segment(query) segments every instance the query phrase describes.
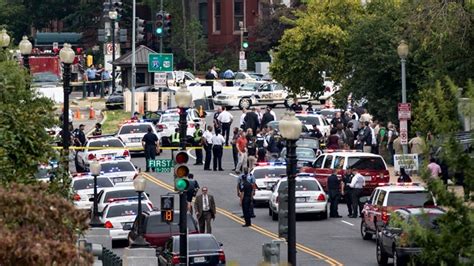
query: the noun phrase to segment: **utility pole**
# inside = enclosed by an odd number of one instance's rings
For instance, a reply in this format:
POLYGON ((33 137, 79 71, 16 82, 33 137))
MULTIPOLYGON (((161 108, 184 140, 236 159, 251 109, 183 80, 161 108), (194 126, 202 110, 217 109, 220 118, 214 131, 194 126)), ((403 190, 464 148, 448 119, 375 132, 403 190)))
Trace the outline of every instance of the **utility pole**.
POLYGON ((135 52, 136 38, 136 0, 133 0, 133 8, 132 14, 133 12, 132 19, 132 71, 131 102, 132 106, 131 107, 131 116, 133 116, 135 112, 135 96, 136 76, 136 56, 135 52))
MULTIPOLYGON (((163 30, 163 32, 160 36, 160 53, 163 53, 163 38, 165 33, 163 30)), ((164 19, 163 4, 163 0, 160 0, 160 11, 162 12, 163 28, 164 30, 164 19)))

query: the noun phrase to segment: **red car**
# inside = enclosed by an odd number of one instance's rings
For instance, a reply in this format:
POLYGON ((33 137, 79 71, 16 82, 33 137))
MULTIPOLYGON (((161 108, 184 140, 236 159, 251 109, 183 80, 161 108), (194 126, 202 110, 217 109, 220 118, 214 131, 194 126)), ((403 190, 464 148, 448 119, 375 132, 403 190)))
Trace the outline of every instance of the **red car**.
POLYGON ((379 155, 368 153, 349 151, 341 151, 331 152, 327 150, 324 153, 317 157, 317 159, 313 162, 311 166, 305 166, 300 168, 300 172, 314 174, 315 176, 323 187, 323 188, 327 193, 327 179, 332 173, 332 169, 337 169, 337 174, 343 176, 348 169, 354 168, 358 170, 360 174, 365 177, 366 185, 363 190, 362 196, 369 196, 379 183, 388 183, 390 179, 389 171, 383 158, 379 155))
MULTIPOLYGON (((150 212, 142 212, 141 217, 143 223, 142 228, 145 240, 154 248, 160 247, 164 247, 166 241, 172 236, 179 235, 179 211, 175 211, 173 223, 169 224, 161 221, 161 211, 154 211, 150 212)), ((124 230, 130 230, 128 238, 130 244, 135 240, 138 235, 138 215, 132 226, 124 225, 124 230)), ((187 212, 187 225, 189 234, 198 234, 199 232, 196 220, 187 212)))

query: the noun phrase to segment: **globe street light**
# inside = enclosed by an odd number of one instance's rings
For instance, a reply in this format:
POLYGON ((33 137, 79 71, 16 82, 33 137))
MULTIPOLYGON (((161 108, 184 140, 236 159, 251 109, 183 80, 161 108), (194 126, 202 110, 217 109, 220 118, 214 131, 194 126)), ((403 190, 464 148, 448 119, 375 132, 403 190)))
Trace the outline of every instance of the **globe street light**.
POLYGON ((287 158, 288 202, 288 261, 289 265, 296 265, 296 224, 295 201, 295 183, 297 159, 296 154, 296 142, 299 138, 302 130, 302 122, 296 118, 294 112, 287 112, 279 124, 279 129, 281 136, 286 140, 287 158))
POLYGON ((141 202, 142 194, 145 190, 146 186, 146 181, 140 172, 140 174, 134 179, 133 183, 135 191, 138 193, 138 203, 137 222, 138 226, 137 231, 137 238, 131 243, 131 247, 145 247, 149 246, 149 243, 144 239, 143 234, 142 226, 143 226, 141 221, 142 217, 142 209, 141 202))
POLYGON ((109 11, 109 17, 111 21, 112 37, 112 92, 115 92, 116 87, 115 82, 115 67, 113 63, 114 63, 115 59, 115 52, 116 54, 115 47, 115 21, 116 21, 118 16, 118 12, 114 10, 110 10, 112 11, 109 11))
POLYGON ((10 37, 7 32, 6 29, 2 29, 0 33, 0 47, 4 48, 4 49, 9 46, 10 42, 10 37))
POLYGON ((71 67, 70 67, 73 62, 75 57, 75 53, 71 48, 70 44, 65 43, 59 54, 60 59, 63 64, 63 91, 64 95, 63 116, 63 129, 62 127, 63 134, 62 138, 63 142, 63 150, 65 161, 65 169, 68 170, 69 166, 69 161, 68 163, 69 155, 69 140, 70 136, 69 125, 69 94, 71 74, 71 67))
POLYGON ((23 58, 23 64, 25 68, 26 68, 28 72, 30 71, 29 60, 29 55, 31 54, 32 50, 32 43, 29 41, 27 36, 23 36, 22 39, 22 40, 19 44, 19 49, 21 54, 23 58))
MULTIPOLYGON (((405 65, 409 50, 408 44, 403 40, 401 40, 399 45, 397 48, 397 52, 400 58, 401 64, 401 69, 402 89, 402 103, 406 103, 407 102, 406 91, 406 72, 405 65)), ((407 144, 402 144, 403 150, 403 154, 407 154, 408 152, 408 148, 407 144)))
POLYGON ((97 176, 100 175, 101 171, 101 167, 100 163, 96 160, 93 160, 90 164, 90 172, 91 174, 94 178, 94 189, 93 194, 94 192, 93 201, 93 215, 91 220, 89 224, 92 227, 103 227, 104 225, 100 219, 99 216, 98 211, 97 190, 97 176))

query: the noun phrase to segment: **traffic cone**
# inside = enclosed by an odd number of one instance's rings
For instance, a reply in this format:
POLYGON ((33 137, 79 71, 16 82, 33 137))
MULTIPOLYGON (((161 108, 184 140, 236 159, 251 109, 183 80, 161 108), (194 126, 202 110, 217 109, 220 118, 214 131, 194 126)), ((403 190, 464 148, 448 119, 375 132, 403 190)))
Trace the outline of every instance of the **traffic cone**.
POLYGON ((90 120, 94 120, 95 118, 95 111, 93 107, 91 106, 90 105, 89 114, 89 118, 90 120))
POLYGON ((80 108, 76 109, 76 111, 74 115, 75 120, 76 119, 80 119, 81 118, 81 114, 79 109, 80 108))

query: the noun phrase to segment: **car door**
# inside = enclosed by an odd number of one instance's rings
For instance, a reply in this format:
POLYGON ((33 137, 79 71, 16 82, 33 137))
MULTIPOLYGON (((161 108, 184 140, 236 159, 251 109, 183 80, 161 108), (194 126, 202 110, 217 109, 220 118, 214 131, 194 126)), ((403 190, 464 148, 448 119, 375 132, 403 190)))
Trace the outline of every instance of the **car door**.
POLYGON ((273 92, 272 97, 274 103, 282 103, 284 102, 287 95, 287 94, 283 85, 279 83, 274 83, 272 84, 273 88, 273 92))
POLYGON ((370 213, 369 220, 371 222, 366 225, 372 230, 375 231, 377 226, 376 223, 377 220, 381 219, 381 211, 386 194, 386 191, 382 190, 380 190, 378 194, 374 204, 372 204, 373 208, 372 212, 370 213))
POLYGON ((327 181, 328 177, 332 174, 333 164, 333 155, 326 155, 323 165, 324 166, 320 169, 320 173, 317 175, 320 176, 320 179, 318 180, 323 187, 326 192, 327 192, 327 181))
POLYGON ((272 103, 273 101, 273 87, 275 87, 271 85, 274 85, 270 83, 262 85, 259 89, 259 94, 258 92, 259 100, 259 104, 263 104, 272 103))
POLYGON ((369 199, 363 208, 363 218, 365 221, 365 222, 367 225, 371 223, 371 217, 373 216, 374 206, 377 197, 380 190, 378 189, 377 189, 373 191, 369 199))

